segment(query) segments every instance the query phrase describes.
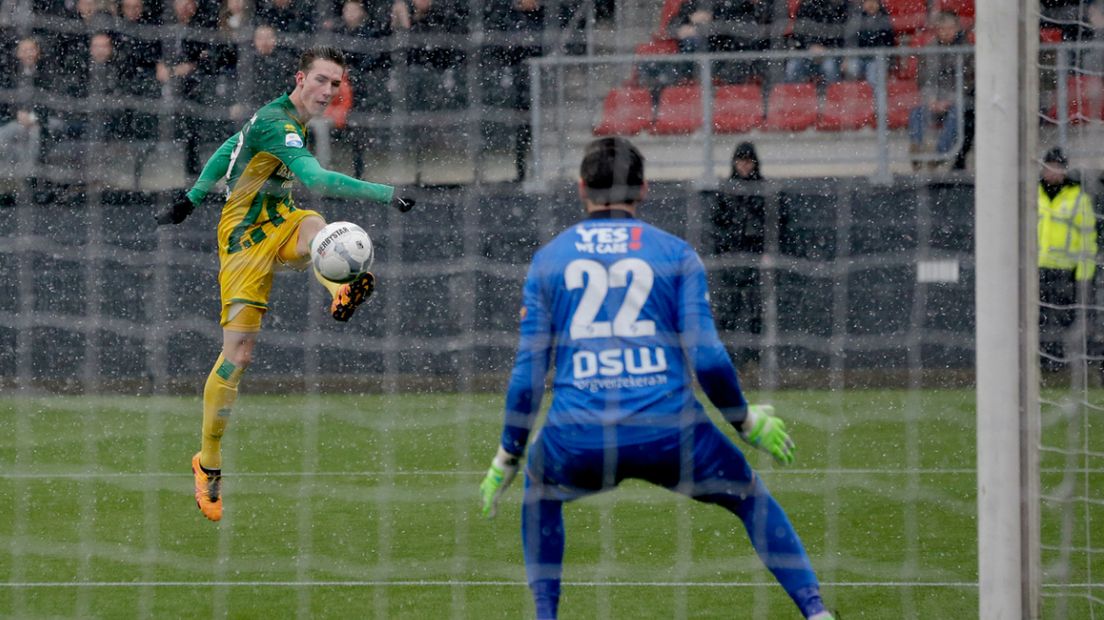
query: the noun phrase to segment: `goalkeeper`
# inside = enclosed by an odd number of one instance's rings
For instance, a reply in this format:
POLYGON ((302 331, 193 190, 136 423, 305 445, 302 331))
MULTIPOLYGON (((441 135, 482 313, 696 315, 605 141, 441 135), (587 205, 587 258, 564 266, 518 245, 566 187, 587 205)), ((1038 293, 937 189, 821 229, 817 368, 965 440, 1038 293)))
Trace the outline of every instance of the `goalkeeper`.
MULTIPOLYGON (((207 379, 204 390, 201 451, 192 458, 196 501, 202 513, 213 522, 221 519, 223 509, 221 493, 221 440, 227 425, 243 371, 248 367, 268 300, 275 270, 281 266, 304 270, 310 262, 310 243, 327 222, 317 212, 297 208, 290 192, 296 178, 308 188, 328 196, 367 200, 391 205, 404 213, 414 206, 414 200, 395 196, 393 187, 360 180, 322 168, 306 147, 308 121, 324 113, 344 77, 345 61, 342 51, 329 47, 306 49, 301 57, 293 91, 265 105, 212 155, 192 189, 179 195, 157 219, 158 224, 180 224, 204 198, 219 179, 226 177, 227 193, 217 230, 220 266, 222 350, 207 379)), ((346 321, 372 293, 376 282, 372 273, 362 273, 350 283, 338 284, 314 274, 332 295, 331 314, 337 321, 346 321)))
POLYGON ((563 503, 616 487, 625 478, 641 479, 702 502, 716 504, 740 518, 758 555, 806 618, 830 619, 820 596, 818 581, 801 542, 786 515, 739 449, 711 422, 693 393, 693 372, 706 394, 748 443, 766 451, 784 465, 794 461, 794 445, 770 405, 747 405, 734 368, 714 328, 703 265, 688 243, 635 218, 646 189, 643 158, 636 148, 624 138, 602 138, 588 145, 581 165, 579 190, 588 217, 559 235, 534 255, 523 289, 519 346, 507 394, 500 447, 480 487, 484 515, 493 516, 500 497, 516 473, 540 407, 547 372, 554 358, 553 399, 546 420, 528 453, 521 518, 521 537, 528 581, 540 620, 557 617, 565 542, 563 503))

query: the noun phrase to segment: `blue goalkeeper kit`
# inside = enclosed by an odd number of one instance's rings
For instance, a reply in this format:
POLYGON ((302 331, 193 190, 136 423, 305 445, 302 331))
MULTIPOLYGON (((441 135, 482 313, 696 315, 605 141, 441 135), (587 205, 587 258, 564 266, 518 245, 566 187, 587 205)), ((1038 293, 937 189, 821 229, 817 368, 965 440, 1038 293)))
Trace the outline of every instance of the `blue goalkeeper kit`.
POLYGON ((522 538, 528 578, 540 619, 556 617, 564 549, 562 503, 617 486, 625 478, 641 479, 701 501, 720 505, 740 518, 758 554, 806 617, 824 611, 816 578, 803 547, 787 517, 735 444, 710 421, 694 394, 693 373, 709 399, 728 421, 740 427, 748 411, 733 365, 716 332, 709 304, 705 272, 699 257, 685 241, 619 211, 602 211, 566 230, 535 254, 524 285, 520 339, 506 400, 502 447, 511 454, 523 455, 538 413, 549 368, 553 366, 552 401, 546 419, 529 450, 522 515, 522 538))

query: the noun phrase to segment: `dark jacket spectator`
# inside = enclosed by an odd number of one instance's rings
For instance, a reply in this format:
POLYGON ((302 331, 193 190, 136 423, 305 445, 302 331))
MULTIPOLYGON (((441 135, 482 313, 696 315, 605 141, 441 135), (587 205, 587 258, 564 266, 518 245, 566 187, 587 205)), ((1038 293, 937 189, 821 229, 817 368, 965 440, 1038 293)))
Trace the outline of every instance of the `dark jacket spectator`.
POLYGON ((717 200, 713 213, 713 248, 715 253, 742 252, 761 253, 763 249, 763 223, 765 199, 760 192, 759 182, 763 178, 760 169, 760 161, 754 146, 751 142, 742 142, 734 149, 729 178, 717 200))
POLYGON ((278 32, 296 34, 309 34, 315 31, 315 9, 313 0, 258 0, 256 7, 256 23, 260 25, 270 25, 278 32))
POLYGON ((806 81, 811 77, 818 76, 825 82, 830 83, 840 80, 839 58, 827 54, 830 50, 842 48, 845 42, 845 27, 851 11, 846 0, 802 0, 796 13, 792 41, 795 48, 816 53, 815 58, 795 58, 787 61, 785 72, 786 82, 806 81))
POLYGON ((862 0, 856 7, 846 25, 846 42, 848 47, 866 48, 893 47, 896 43, 894 30, 889 15, 879 0, 862 0))
MULTIPOLYGON (((774 0, 685 0, 668 26, 668 34, 679 42, 679 51, 684 53, 707 52, 730 52, 768 49, 770 44, 770 26, 774 11, 774 0)), ((723 81, 741 83, 755 77, 762 78, 766 72, 762 62, 755 63, 726 61, 717 63, 714 67, 715 75, 723 81)))
POLYGON ((488 43, 481 50, 482 87, 484 96, 484 103, 522 109, 529 109, 529 77, 525 59, 541 55, 542 48, 541 37, 545 22, 545 9, 543 0, 490 0, 485 7, 484 26, 488 43))
MULTIPOLYGON (((857 6, 846 26, 846 36, 847 46, 853 48, 886 48, 895 46, 895 33, 889 16, 879 0, 862 0, 857 6)), ((878 73, 873 55, 863 57, 849 57, 847 64, 847 73, 854 78, 863 79, 875 86, 884 82, 884 75, 878 73)), ((893 58, 887 57, 886 64, 890 63, 893 58)))
MULTIPOLYGON (((720 255, 739 253, 761 255, 764 249, 765 198, 759 160, 754 144, 744 141, 734 149, 729 179, 722 185, 713 205, 712 220, 713 254, 720 255)), ((714 303, 718 330, 754 334, 761 332, 763 305, 759 269, 749 266, 735 266, 719 269, 715 275, 720 284, 714 290, 714 303)), ((737 363, 753 360, 758 356, 755 348, 737 348, 733 353, 737 363)))
POLYGON ((62 122, 56 113, 45 105, 55 91, 58 82, 42 62, 42 51, 38 40, 32 36, 20 40, 13 51, 14 61, 3 63, 4 68, 11 68, 3 73, 4 87, 15 90, 17 100, 9 109, 10 118, 0 127, 0 144, 4 144, 6 156, 0 161, 7 165, 22 167, 23 173, 29 173, 33 164, 41 160, 43 149, 51 133, 59 133, 62 122))
POLYGON ((466 57, 459 40, 453 45, 436 39, 440 35, 461 35, 467 33, 467 20, 460 6, 449 0, 411 0, 396 7, 395 28, 408 30, 410 35, 410 46, 407 50, 407 99, 412 109, 419 110, 450 109, 462 106, 466 103, 466 86, 463 82, 464 75, 462 70, 466 57))
POLYGON ((233 96, 234 102, 231 106, 231 117, 238 122, 244 121, 260 107, 283 94, 290 92, 293 86, 293 76, 297 67, 297 60, 292 52, 279 46, 277 32, 269 25, 259 25, 254 30, 251 50, 243 56, 237 93, 233 96))
MULTIPOLYGON (((922 98, 921 104, 910 113, 909 128, 912 153, 923 153, 928 150, 925 143, 926 132, 930 127, 939 126, 939 132, 935 150, 940 155, 950 154, 959 138, 958 130, 961 119, 965 135, 954 161, 954 168, 963 168, 965 155, 971 146, 974 102, 974 77, 973 64, 968 56, 948 53, 925 54, 920 57, 918 75, 922 98), (958 68, 961 60, 962 70, 962 107, 958 106, 958 68)), ((954 13, 943 12, 935 17, 935 38, 929 47, 969 46, 969 37, 960 27, 958 18, 954 13)))
POLYGON ((162 55, 161 40, 137 34, 140 28, 154 23, 148 15, 143 0, 122 0, 116 31, 113 35, 114 53, 119 71, 120 86, 123 93, 132 97, 155 98, 160 96, 160 88, 157 78, 157 64, 162 55))
POLYGON ((391 23, 392 19, 391 6, 384 2, 372 3, 370 13, 361 0, 347 0, 341 7, 340 20, 334 30, 335 35, 346 37, 356 46, 376 46, 376 51, 361 51, 342 44, 346 49, 347 77, 351 84, 353 109, 376 111, 390 110, 391 97, 387 87, 390 75, 391 57, 384 40, 392 34, 391 23))

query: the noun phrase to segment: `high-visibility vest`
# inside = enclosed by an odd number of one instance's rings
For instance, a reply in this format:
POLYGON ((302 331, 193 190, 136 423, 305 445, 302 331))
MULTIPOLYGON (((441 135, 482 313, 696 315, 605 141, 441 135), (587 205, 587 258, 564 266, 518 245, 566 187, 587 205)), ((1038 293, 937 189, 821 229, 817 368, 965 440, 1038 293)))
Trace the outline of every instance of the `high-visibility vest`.
POLYGON ((1090 280, 1095 272, 1097 247, 1095 220, 1090 196, 1082 191, 1078 184, 1065 185, 1052 200, 1040 184, 1038 194, 1038 266, 1042 268, 1075 270, 1076 280, 1090 280))

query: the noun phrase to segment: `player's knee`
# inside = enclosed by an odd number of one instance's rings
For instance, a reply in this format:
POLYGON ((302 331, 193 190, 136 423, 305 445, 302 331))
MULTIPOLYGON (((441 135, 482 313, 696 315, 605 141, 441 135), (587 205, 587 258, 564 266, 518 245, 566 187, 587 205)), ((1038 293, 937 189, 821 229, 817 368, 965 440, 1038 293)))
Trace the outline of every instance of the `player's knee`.
POLYGON ((225 357, 240 371, 246 370, 252 362, 253 358, 253 352, 251 347, 244 347, 225 357))

